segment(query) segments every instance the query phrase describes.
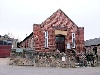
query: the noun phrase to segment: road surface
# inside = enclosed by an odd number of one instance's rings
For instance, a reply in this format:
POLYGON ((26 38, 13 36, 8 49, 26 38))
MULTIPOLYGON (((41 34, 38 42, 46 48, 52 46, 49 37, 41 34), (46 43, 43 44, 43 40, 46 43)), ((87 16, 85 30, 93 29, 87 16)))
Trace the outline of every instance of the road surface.
POLYGON ((48 67, 50 68, 44 67, 40 67, 26 66, 10 66, 8 65, 9 59, 8 58, 4 59, 6 58, 0 58, 0 75, 100 75, 100 67, 87 67, 73 68, 52 68, 48 67))

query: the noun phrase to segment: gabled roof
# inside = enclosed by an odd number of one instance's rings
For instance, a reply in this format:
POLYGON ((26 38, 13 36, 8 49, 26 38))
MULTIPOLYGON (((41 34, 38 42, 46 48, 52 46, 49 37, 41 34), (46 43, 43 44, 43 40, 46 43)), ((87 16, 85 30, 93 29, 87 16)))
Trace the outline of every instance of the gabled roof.
POLYGON ((48 23, 52 21, 57 17, 59 18, 60 17, 65 17, 69 19, 67 20, 70 20, 73 24, 73 25, 77 26, 65 13, 60 9, 59 9, 55 12, 43 22, 42 21, 41 25, 46 25, 44 24, 48 23), (62 16, 63 13, 64 16, 62 16))
POLYGON ((96 38, 94 39, 86 40, 85 42, 85 46, 89 46, 96 45, 100 45, 100 38, 96 38))
POLYGON ((24 40, 20 42, 20 44, 29 38, 33 35, 33 31, 29 36, 27 36, 24 40))

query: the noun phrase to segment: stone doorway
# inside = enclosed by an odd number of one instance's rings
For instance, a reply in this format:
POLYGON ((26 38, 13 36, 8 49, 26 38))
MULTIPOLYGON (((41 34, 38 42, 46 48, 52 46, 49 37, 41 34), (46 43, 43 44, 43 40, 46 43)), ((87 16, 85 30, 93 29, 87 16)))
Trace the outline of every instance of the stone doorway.
POLYGON ((57 49, 61 52, 65 52, 65 36, 60 34, 56 35, 56 49, 57 49))

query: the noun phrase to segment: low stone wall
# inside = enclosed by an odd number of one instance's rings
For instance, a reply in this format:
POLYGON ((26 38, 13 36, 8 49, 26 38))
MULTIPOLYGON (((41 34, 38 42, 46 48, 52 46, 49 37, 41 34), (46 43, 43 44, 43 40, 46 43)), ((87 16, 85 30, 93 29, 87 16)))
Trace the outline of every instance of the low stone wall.
POLYGON ((71 67, 75 67, 75 63, 76 61, 74 57, 70 55, 71 56, 68 56, 64 53, 54 52, 46 53, 42 52, 39 52, 35 53, 33 57, 29 58, 22 58, 18 57, 11 59, 11 60, 10 64, 14 65, 12 64, 19 65, 28 65, 29 66, 30 65, 38 67, 60 67, 64 68, 71 67))
POLYGON ((75 67, 75 58, 72 56, 68 56, 64 53, 40 53, 36 55, 35 58, 35 65, 33 66, 44 67, 61 67, 65 68, 70 67, 75 67))

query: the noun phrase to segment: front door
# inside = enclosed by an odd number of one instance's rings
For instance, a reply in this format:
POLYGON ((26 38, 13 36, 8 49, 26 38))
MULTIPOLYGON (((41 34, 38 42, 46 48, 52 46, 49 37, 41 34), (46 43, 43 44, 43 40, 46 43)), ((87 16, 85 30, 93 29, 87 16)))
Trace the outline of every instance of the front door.
POLYGON ((61 52, 65 52, 65 36, 63 35, 57 35, 56 38, 56 49, 57 49, 61 52))

